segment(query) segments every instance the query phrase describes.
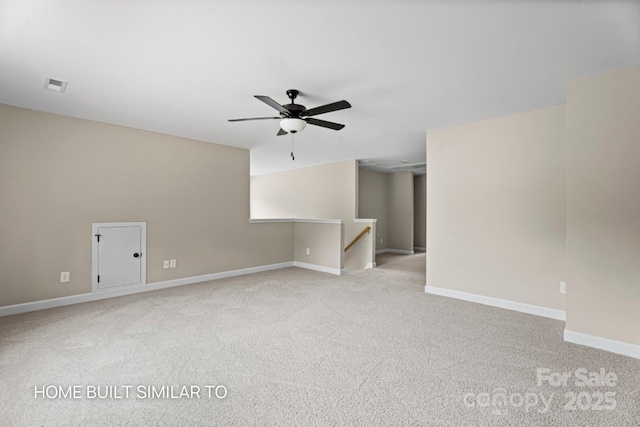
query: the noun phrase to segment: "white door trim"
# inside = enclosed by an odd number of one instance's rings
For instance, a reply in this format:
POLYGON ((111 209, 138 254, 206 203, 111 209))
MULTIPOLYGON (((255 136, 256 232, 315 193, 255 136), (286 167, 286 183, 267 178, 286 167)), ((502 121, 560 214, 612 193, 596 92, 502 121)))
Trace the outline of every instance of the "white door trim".
POLYGON ((112 223, 92 223, 92 291, 93 294, 112 293, 114 289, 99 289, 97 280, 98 270, 98 242, 96 236, 99 227, 133 227, 137 226, 141 228, 141 250, 142 254, 141 283, 135 287, 146 286, 146 270, 147 265, 146 261, 147 257, 146 244, 146 222, 116 222, 112 223))

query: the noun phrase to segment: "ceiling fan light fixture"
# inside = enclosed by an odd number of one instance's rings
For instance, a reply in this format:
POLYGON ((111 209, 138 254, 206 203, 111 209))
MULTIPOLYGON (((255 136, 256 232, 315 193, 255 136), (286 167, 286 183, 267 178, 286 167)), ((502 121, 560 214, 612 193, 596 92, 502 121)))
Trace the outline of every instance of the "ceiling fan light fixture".
POLYGON ((288 118, 281 121, 280 125, 283 130, 290 133, 296 133, 301 131, 305 129, 307 123, 304 120, 296 118, 288 118))

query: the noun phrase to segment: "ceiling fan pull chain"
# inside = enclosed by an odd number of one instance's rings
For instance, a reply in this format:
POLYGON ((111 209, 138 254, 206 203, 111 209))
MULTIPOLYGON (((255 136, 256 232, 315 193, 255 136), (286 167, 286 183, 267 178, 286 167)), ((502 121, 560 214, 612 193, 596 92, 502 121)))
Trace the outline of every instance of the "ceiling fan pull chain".
POLYGON ((294 136, 292 132, 291 135, 291 153, 292 161, 295 161, 294 150, 294 136))

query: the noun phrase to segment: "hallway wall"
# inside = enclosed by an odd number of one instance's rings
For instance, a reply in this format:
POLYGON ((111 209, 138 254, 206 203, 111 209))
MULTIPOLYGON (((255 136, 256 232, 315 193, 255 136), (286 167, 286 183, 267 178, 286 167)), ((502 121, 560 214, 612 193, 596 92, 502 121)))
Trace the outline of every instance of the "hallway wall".
POLYGON ((565 280, 565 176, 566 106, 558 106, 482 121, 446 129, 428 131, 427 136, 427 286, 437 287, 560 310, 565 309, 565 296, 559 293, 559 282, 565 280))
POLYGON ((376 249, 383 249, 388 247, 389 195, 389 175, 382 173, 367 170, 360 168, 359 173, 358 200, 358 218, 373 218, 377 219, 376 230, 377 228, 376 249))
POLYGON ((359 218, 378 218, 377 229, 376 249, 394 249, 409 252, 413 251, 414 203, 413 176, 411 172, 401 172, 390 174, 377 172, 360 168, 359 173, 358 198, 359 202, 358 211, 359 218))
POLYGON ((399 172, 389 175, 389 231, 388 229, 389 243, 388 248, 412 252, 414 246, 413 242, 414 234, 414 205, 413 174, 410 172, 399 172))
POLYGON ((640 65, 573 81, 569 84, 567 108, 568 112, 567 215, 567 330, 640 345, 640 76, 640 65))
POLYGON ((426 251, 426 203, 427 199, 426 194, 426 175, 419 175, 414 177, 414 248, 424 248, 426 251))

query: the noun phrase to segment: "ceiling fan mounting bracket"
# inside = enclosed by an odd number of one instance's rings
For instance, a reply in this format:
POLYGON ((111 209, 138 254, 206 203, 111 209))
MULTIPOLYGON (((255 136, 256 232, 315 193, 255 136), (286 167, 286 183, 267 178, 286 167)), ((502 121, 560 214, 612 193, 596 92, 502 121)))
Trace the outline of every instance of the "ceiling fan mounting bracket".
POLYGON ((298 90, 294 89, 291 89, 286 91, 287 96, 291 99, 292 105, 299 94, 300 93, 298 90))

